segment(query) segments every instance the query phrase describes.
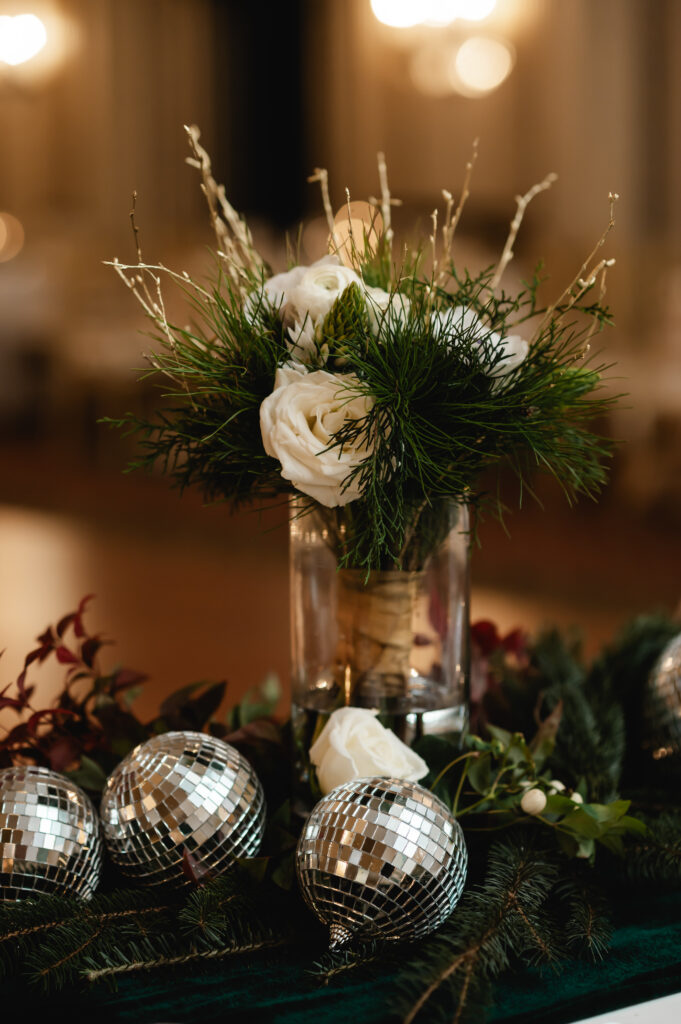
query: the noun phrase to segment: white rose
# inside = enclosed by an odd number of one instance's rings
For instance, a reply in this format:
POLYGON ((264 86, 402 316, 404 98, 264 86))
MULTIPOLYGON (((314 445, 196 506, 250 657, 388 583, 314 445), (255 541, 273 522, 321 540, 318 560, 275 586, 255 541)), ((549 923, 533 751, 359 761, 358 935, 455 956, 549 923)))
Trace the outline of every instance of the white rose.
POLYGON ((497 378, 505 376, 519 367, 525 359, 529 350, 529 343, 519 335, 512 335, 502 339, 498 334, 491 334, 490 338, 492 343, 492 350, 495 356, 498 352, 502 353, 501 357, 490 370, 490 376, 497 378))
POLYGON ((346 445, 329 448, 334 436, 348 420, 363 419, 371 409, 372 400, 351 390, 358 380, 353 374, 335 375, 323 370, 306 372, 304 367, 294 363, 278 368, 273 392, 261 403, 260 422, 263 444, 267 453, 279 460, 283 477, 291 482, 298 491, 308 495, 326 507, 343 506, 359 497, 360 490, 356 480, 344 488, 344 484, 350 473, 370 452, 362 439, 356 446, 346 445))
POLYGON ((430 313, 430 329, 432 336, 437 339, 444 337, 456 345, 463 340, 470 341, 480 341, 489 336, 490 331, 474 311, 463 306, 455 306, 440 311, 435 310, 430 313))
POLYGON ((286 293, 286 314, 301 323, 307 315, 315 324, 324 318, 335 302, 349 285, 354 283, 363 288, 363 282, 354 270, 341 264, 336 256, 329 256, 310 267, 306 268, 294 287, 286 293))
POLYGON ((316 767, 318 780, 323 794, 327 793, 337 786, 356 778, 383 776, 416 782, 428 773, 427 763, 407 746, 390 730, 383 727, 376 717, 377 711, 352 707, 344 707, 333 712, 318 738, 309 751, 311 762, 316 767))
POLYGON ((474 342, 482 349, 489 365, 494 360, 494 366, 489 366, 488 373, 493 378, 502 378, 519 367, 529 352, 529 343, 518 334, 505 337, 489 328, 475 312, 463 306, 457 306, 441 311, 433 311, 430 315, 430 327, 432 335, 437 339, 443 336, 456 345, 463 339, 474 342))
POLYGON ((370 325, 373 334, 378 335, 382 323, 387 322, 391 324, 404 324, 409 316, 411 304, 408 297, 399 292, 390 293, 382 289, 373 287, 364 288, 370 325))
POLYGON ((261 287, 253 291, 247 296, 243 309, 245 315, 250 322, 254 321, 263 304, 271 307, 276 311, 281 312, 282 307, 286 304, 288 292, 298 283, 305 272, 306 267, 296 266, 290 270, 273 276, 264 282, 261 287))

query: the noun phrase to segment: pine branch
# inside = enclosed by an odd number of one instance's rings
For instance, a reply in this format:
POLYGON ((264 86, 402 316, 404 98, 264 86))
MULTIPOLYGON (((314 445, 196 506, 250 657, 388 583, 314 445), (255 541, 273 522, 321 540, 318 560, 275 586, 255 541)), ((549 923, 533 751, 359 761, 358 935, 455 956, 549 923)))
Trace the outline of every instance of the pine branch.
POLYGON ((237 944, 220 949, 202 949, 176 955, 157 955, 145 959, 144 955, 118 963, 109 963, 105 966, 90 966, 91 960, 83 973, 84 978, 91 983, 113 979, 124 974, 185 965, 196 962, 207 962, 232 956, 242 955, 280 947, 291 940, 280 937, 271 937, 247 943, 237 944))
POLYGON ((559 938, 544 909, 557 877, 557 868, 539 851, 533 851, 525 845, 507 841, 493 846, 489 856, 487 877, 482 888, 468 893, 440 933, 430 941, 421 957, 415 957, 397 982, 403 993, 403 1024, 411 1024, 427 1009, 427 1020, 440 1019, 446 1006, 447 1019, 457 1021, 472 1020, 489 998, 489 982, 508 966, 512 957, 520 955, 525 962, 555 962, 562 954, 559 938))

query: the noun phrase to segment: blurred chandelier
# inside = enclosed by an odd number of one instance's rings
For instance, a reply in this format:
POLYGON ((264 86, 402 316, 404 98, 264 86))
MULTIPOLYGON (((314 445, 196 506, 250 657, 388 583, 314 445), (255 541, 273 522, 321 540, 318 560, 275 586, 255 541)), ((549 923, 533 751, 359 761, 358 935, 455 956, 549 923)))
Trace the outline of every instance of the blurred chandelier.
POLYGON ((512 0, 370 0, 371 9, 376 19, 390 30, 397 30, 401 42, 409 47, 409 72, 412 83, 421 93, 433 97, 457 95, 473 98, 485 96, 500 86, 509 77, 515 62, 515 47, 500 28, 509 29, 518 4, 512 0))

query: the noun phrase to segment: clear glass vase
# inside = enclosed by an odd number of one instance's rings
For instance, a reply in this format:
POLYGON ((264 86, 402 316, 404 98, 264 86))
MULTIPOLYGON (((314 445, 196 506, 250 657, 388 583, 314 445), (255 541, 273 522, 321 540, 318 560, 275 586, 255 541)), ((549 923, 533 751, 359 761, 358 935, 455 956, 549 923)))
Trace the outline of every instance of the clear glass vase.
POLYGON ((290 525, 290 569, 292 661, 292 719, 297 746, 303 757, 331 711, 345 705, 377 709, 383 722, 407 742, 424 733, 462 734, 467 726, 469 641, 469 545, 467 508, 451 502, 443 503, 434 514, 420 517, 402 563, 406 568, 367 572, 338 567, 338 553, 346 526, 342 510, 316 508, 308 512, 293 502, 290 525))

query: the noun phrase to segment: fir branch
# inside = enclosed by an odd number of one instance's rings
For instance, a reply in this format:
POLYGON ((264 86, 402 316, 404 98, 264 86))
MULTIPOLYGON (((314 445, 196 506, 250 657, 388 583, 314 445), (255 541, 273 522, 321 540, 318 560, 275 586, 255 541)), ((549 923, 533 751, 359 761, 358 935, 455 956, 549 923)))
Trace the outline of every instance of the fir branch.
POLYGON ((186 965, 192 963, 205 962, 277 948, 291 941, 281 937, 271 937, 217 949, 207 949, 193 950, 186 953, 174 955, 157 955, 145 958, 145 952, 121 963, 108 963, 104 966, 87 966, 83 972, 84 978, 91 983, 112 979, 125 974, 186 965))
POLYGON ((557 869, 542 853, 511 841, 493 845, 489 855, 487 876, 482 889, 469 891, 444 927, 426 946, 423 954, 414 958, 398 979, 403 1005, 403 1024, 411 1024, 427 1009, 427 1020, 440 1019, 446 1006, 447 1021, 472 1020, 489 998, 489 982, 508 966, 513 955, 519 955, 527 962, 556 961, 560 954, 560 939, 543 909, 556 881, 557 869))
MULTIPOLYGON (((365 973, 370 974, 375 970, 386 971, 397 959, 397 955, 384 943, 374 941, 360 945, 355 948, 330 951, 324 954, 319 961, 315 962, 308 972, 311 976, 318 980, 321 985, 325 986, 350 972, 358 972, 361 976, 365 973)), ((403 961, 405 953, 402 949, 399 959, 403 961)))

